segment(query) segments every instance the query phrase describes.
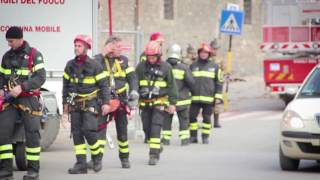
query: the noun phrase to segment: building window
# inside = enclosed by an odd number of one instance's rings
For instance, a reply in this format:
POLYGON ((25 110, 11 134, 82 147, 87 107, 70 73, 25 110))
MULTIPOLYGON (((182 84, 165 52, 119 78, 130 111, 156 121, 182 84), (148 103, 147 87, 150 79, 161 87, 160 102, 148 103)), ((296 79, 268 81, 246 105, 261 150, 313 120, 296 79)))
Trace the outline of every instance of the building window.
POLYGON ((244 5, 245 19, 244 23, 247 24, 252 24, 252 0, 244 0, 244 4, 242 5, 244 5))
POLYGON ((164 19, 169 20, 173 20, 174 18, 174 0, 164 0, 164 19))

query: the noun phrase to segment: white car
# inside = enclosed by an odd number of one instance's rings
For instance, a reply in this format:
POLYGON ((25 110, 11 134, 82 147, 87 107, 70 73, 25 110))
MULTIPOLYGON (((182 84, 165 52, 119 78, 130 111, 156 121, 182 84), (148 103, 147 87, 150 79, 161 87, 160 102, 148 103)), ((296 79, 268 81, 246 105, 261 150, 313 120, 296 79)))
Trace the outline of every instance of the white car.
POLYGON ((280 139, 280 147, 279 151, 280 161, 280 165, 283 170, 289 170, 293 171, 298 169, 300 160, 304 159, 307 160, 315 160, 320 162, 320 65, 317 65, 311 72, 305 80, 295 97, 293 101, 288 105, 284 112, 280 128, 281 132, 280 139))

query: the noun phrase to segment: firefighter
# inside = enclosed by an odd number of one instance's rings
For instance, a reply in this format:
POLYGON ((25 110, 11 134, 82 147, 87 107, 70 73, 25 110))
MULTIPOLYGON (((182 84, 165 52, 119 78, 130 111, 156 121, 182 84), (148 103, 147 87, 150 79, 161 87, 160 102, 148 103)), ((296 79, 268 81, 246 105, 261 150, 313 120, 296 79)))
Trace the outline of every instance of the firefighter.
MULTIPOLYGON (((164 41, 163 35, 159 32, 155 32, 151 33, 149 40, 150 43, 150 41, 154 41, 160 44, 161 49, 164 41)), ((145 54, 145 52, 143 52, 140 56, 140 62, 145 61, 146 61, 147 57, 145 54)), ((146 144, 148 143, 146 137, 144 140, 145 145, 146 144)), ((162 54, 162 49, 161 52, 162 54)))
POLYGON ((42 115, 42 106, 39 100, 40 94, 40 88, 46 80, 46 73, 44 66, 42 54, 34 48, 30 47, 27 41, 23 41, 23 33, 20 28, 13 26, 6 33, 6 38, 11 49, 4 54, 1 64, 0 73, 0 94, 4 102, 0 114, 0 179, 8 179, 13 178, 12 173, 12 160, 13 156, 12 139, 14 129, 14 125, 18 118, 22 120, 25 129, 26 145, 27 174, 23 176, 24 180, 39 179, 40 159, 40 154, 41 150, 40 145, 40 123, 42 115))
POLYGON ((40 147, 40 133, 39 133, 42 114, 42 106, 39 100, 40 93, 39 89, 44 84, 46 77, 46 72, 44 66, 42 54, 34 48, 29 45, 27 41, 24 41, 22 29, 14 26, 9 28, 6 34, 6 39, 11 49, 4 54, 1 64, 0 73, 0 95, 4 101, 2 107, 0 114, 0 179, 9 179, 13 178, 12 160, 13 156, 13 148, 12 144, 13 138, 14 126, 17 119, 21 119, 25 128, 26 145, 27 174, 23 176, 23 180, 34 180, 39 178, 39 172, 40 164, 39 164, 41 148, 40 147))
POLYGON ((192 103, 190 109, 190 131, 191 135, 190 140, 191 143, 197 143, 197 132, 198 128, 197 117, 202 108, 202 115, 203 119, 202 128, 202 144, 209 144, 209 138, 211 127, 211 121, 212 109, 214 105, 221 104, 223 100, 222 93, 222 86, 223 82, 221 68, 220 70, 219 66, 210 60, 210 56, 212 55, 212 51, 209 45, 202 43, 198 51, 198 58, 190 67, 193 76, 195 80, 195 84, 192 93, 192 103))
MULTIPOLYGON (((164 40, 163 35, 159 32, 155 32, 151 33, 151 35, 149 41, 154 41, 159 43, 160 47, 162 47, 164 40)), ((140 61, 144 61, 146 60, 146 56, 144 52, 140 55, 140 61)))
MULTIPOLYGON (((220 47, 217 41, 217 39, 213 39, 215 40, 211 41, 210 46, 212 50, 212 57, 211 57, 214 63, 218 64, 222 72, 223 72, 223 62, 217 56, 217 52, 220 47)), ((221 128, 221 125, 219 119, 219 115, 222 108, 222 104, 217 104, 219 105, 214 106, 213 111, 213 115, 214 123, 213 121, 214 128, 221 128)))
MULTIPOLYGON (((109 83, 111 90, 112 99, 120 101, 120 105, 115 112, 110 113, 108 117, 114 118, 116 126, 118 144, 119 146, 119 157, 121 162, 122 168, 130 168, 129 155, 129 148, 128 137, 127 132, 128 120, 127 116, 133 116, 139 99, 137 78, 136 77, 134 68, 129 66, 128 57, 121 55, 121 39, 117 37, 110 37, 107 41, 103 52, 95 57, 99 64, 101 64, 108 77, 109 83)), ((99 133, 99 140, 101 144, 101 151, 104 152, 104 146, 106 142, 106 126, 102 125, 106 123, 106 118, 101 116, 99 124, 101 128, 98 129, 99 133)))
MULTIPOLYGON (((182 63, 182 53, 181 48, 178 44, 174 44, 168 48, 167 55, 168 57, 167 61, 172 67, 174 76, 179 94, 178 99, 176 106, 176 109, 179 121, 179 137, 181 141, 181 145, 184 146, 188 145, 190 136, 189 127, 189 107, 191 103, 190 89, 193 87, 194 81, 190 70, 188 66, 182 63)), ((173 114, 170 115, 164 122, 162 134, 162 143, 165 145, 169 145, 172 134, 171 128, 172 122, 173 114)))
POLYGON ((87 174, 86 150, 87 148, 86 141, 91 151, 91 157, 93 160, 93 170, 98 173, 102 168, 102 155, 97 137, 98 119, 98 114, 100 111, 100 106, 103 115, 109 114, 109 90, 107 84, 106 74, 103 70, 102 66, 87 56, 87 52, 92 46, 92 41, 90 37, 86 35, 77 35, 74 40, 74 44, 75 58, 67 62, 63 77, 63 101, 64 113, 70 113, 71 117, 71 131, 73 138, 76 157, 76 162, 74 166, 68 170, 69 174, 87 174), (101 102, 97 102, 99 97, 101 102))
POLYGON ((191 46, 191 44, 189 44, 186 50, 186 55, 183 61, 184 63, 190 65, 194 62, 195 62, 196 58, 196 52, 194 48, 194 47, 191 46))
POLYGON ((172 72, 172 68, 168 63, 161 61, 161 49, 160 44, 154 41, 147 42, 145 49, 145 53, 147 57, 147 60, 139 63, 136 69, 136 72, 139 84, 139 92, 140 96, 139 103, 141 111, 141 116, 143 125, 143 129, 150 147, 149 156, 149 165, 156 165, 160 157, 160 153, 162 149, 160 136, 163 122, 168 113, 173 114, 175 111, 175 106, 177 98, 177 89, 175 81, 172 72))

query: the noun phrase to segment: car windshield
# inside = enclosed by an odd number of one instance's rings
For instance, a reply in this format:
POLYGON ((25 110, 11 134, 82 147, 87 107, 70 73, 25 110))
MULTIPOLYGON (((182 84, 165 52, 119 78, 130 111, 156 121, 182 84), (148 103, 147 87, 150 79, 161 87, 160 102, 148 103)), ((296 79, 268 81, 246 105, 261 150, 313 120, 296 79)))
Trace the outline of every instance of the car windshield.
POLYGON ((299 98, 306 98, 315 97, 320 98, 320 68, 316 68, 312 73, 311 75, 303 86, 298 97, 299 98))

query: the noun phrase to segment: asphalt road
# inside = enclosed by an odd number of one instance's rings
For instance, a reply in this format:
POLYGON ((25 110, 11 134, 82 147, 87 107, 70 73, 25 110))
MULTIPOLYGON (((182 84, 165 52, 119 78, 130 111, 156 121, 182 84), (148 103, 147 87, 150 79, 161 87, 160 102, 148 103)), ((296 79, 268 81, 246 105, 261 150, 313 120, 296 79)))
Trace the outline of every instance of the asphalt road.
MULTIPOLYGON (((170 146, 165 146, 164 151, 161 155, 161 160, 157 166, 151 166, 147 165, 148 157, 148 146, 142 143, 142 138, 135 138, 130 141, 130 156, 132 167, 131 169, 121 169, 118 157, 117 149, 111 150, 107 148, 103 162, 104 168, 100 173, 95 173, 91 172, 86 175, 71 175, 67 174, 67 169, 72 166, 75 160, 72 146, 72 142, 69 138, 69 129, 61 129, 58 138, 49 151, 42 153, 41 162, 41 171, 40 175, 42 180, 71 179, 83 180, 87 179, 96 180, 101 180, 105 179, 114 180, 150 179, 155 180, 169 180, 173 179, 196 180, 258 180, 302 180, 312 180, 319 179, 320 166, 314 161, 302 161, 299 171, 295 172, 290 172, 282 171, 279 166, 278 155, 279 129, 279 125, 284 107, 283 103, 278 99, 270 97, 266 97, 262 94, 258 92, 259 88, 254 87, 262 87, 258 81, 258 86, 253 83, 240 82, 232 84, 230 110, 221 116, 223 128, 212 130, 212 134, 209 145, 195 144, 185 147, 180 147, 176 129, 170 146), (256 88, 254 93, 245 93, 245 89, 251 87, 256 88)), ((15 179, 22 179, 24 172, 16 172, 15 179)))

